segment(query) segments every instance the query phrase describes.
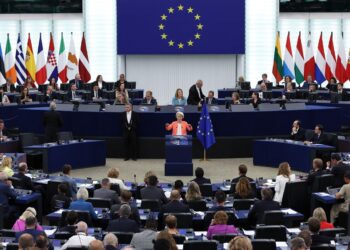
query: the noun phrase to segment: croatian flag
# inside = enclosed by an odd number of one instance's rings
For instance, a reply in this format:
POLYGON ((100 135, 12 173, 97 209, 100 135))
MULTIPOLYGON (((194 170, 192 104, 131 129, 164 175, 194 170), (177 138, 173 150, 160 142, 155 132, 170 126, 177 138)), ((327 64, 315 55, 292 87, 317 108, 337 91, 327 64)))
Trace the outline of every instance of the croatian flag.
POLYGON ((50 33, 50 41, 48 53, 46 65, 47 74, 49 81, 52 77, 53 78, 57 81, 58 77, 58 74, 57 63, 54 51, 55 47, 54 48, 54 43, 52 35, 52 33, 50 33))

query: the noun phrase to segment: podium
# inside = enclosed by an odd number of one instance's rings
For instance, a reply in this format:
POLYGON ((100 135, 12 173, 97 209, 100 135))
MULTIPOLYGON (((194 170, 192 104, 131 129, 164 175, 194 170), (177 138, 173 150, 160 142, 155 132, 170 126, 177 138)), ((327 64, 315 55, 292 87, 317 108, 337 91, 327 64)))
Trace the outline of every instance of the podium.
POLYGON ((167 135, 165 139, 165 161, 166 159, 165 166, 165 176, 193 176, 192 150, 192 135, 182 136, 177 136, 167 135))

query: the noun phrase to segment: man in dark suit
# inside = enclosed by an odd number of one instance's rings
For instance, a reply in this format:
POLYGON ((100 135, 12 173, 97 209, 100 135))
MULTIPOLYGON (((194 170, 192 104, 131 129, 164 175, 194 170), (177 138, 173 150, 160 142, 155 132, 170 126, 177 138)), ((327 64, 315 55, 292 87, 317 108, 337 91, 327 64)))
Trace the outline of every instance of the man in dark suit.
POLYGON ((199 185, 207 184, 211 184, 211 180, 209 178, 205 178, 204 175, 204 171, 201 167, 197 167, 195 170, 195 174, 196 178, 190 181, 193 181, 197 183, 199 185))
POLYGON ((341 97, 341 101, 349 101, 350 99, 349 93, 343 89, 343 85, 340 83, 338 83, 337 86, 337 92, 340 97, 341 97))
POLYGON ((116 191, 110 189, 111 184, 108 178, 104 178, 101 182, 101 188, 94 190, 94 194, 93 197, 97 198, 106 199, 110 200, 112 204, 120 203, 120 200, 116 191))
POLYGON ((15 86, 12 82, 11 78, 7 78, 6 81, 6 83, 2 85, 4 92, 10 93, 15 92, 15 86))
POLYGON ((216 98, 214 96, 214 91, 210 90, 208 93, 208 97, 205 98, 205 103, 209 105, 213 105, 218 104, 218 102, 216 98))
POLYGON ((76 84, 72 84, 70 88, 70 91, 68 91, 67 96, 67 97, 69 101, 74 100, 81 99, 81 95, 77 92, 77 86, 76 84))
POLYGON ((61 116, 59 112, 56 111, 56 103, 51 101, 50 106, 50 111, 45 112, 44 115, 43 119, 43 123, 45 130, 45 142, 53 142, 57 141, 57 134, 59 130, 63 125, 63 121, 61 116))
POLYGON ((291 140, 300 141, 305 141, 305 128, 304 130, 301 126, 301 122, 299 120, 295 120, 293 123, 292 131, 290 137, 291 140))
POLYGON ((102 90, 98 88, 100 87, 98 85, 94 85, 92 90, 91 92, 91 96, 92 100, 97 100, 102 98, 102 90))
POLYGON ((326 173, 322 170, 323 166, 323 162, 322 159, 318 158, 316 158, 313 160, 312 167, 313 168, 310 172, 307 178, 307 181, 308 185, 312 187, 314 181, 317 176, 321 176, 325 174, 326 173))
POLYGON ((250 183, 251 182, 255 181, 253 179, 246 176, 247 172, 247 166, 243 164, 240 164, 238 168, 239 172, 239 176, 235 178, 232 179, 231 183, 238 183, 239 180, 244 177, 248 179, 250 183))
POLYGON ((19 163, 18 172, 19 173, 14 174, 13 177, 17 178, 20 180, 21 184, 21 188, 23 189, 30 190, 34 190, 34 187, 32 183, 31 178, 25 175, 26 174, 28 169, 27 164, 28 163, 23 162, 19 163))
POLYGON ((48 86, 45 94, 43 98, 44 103, 45 102, 49 102, 54 100, 55 99, 55 95, 53 91, 51 86, 48 86))
POLYGON ((33 239, 36 239, 37 236, 43 233, 43 231, 39 230, 36 229, 37 225, 37 221, 36 217, 32 216, 34 217, 30 217, 26 218, 25 223, 25 229, 24 231, 18 232, 16 234, 16 240, 18 243, 18 240, 22 234, 28 234, 32 235, 33 239))
POLYGON ((272 88, 272 84, 268 79, 268 77, 266 73, 263 73, 262 76, 262 80, 259 80, 257 83, 256 89, 257 87, 257 89, 261 89, 261 85, 264 84, 264 88, 267 88, 264 90, 271 90, 272 88))
POLYGON ((307 78, 307 80, 303 82, 302 89, 310 90, 309 89, 309 87, 312 85, 316 85, 317 88, 317 85, 313 80, 311 75, 308 75, 307 78))
POLYGON ((220 190, 218 190, 215 194, 216 205, 215 205, 207 210, 210 211, 214 211, 212 212, 223 211, 231 211, 232 209, 232 207, 225 207, 226 195, 224 191, 220 190))
POLYGON ((341 157, 339 154, 335 154, 335 153, 331 155, 331 159, 330 163, 331 169, 331 173, 334 175, 335 179, 334 186, 337 187, 341 187, 345 184, 344 179, 344 174, 348 171, 350 171, 350 165, 345 164, 341 159, 341 157))
POLYGON ((111 216, 112 219, 119 218, 119 211, 120 207, 124 204, 128 204, 130 206, 131 210, 131 215, 128 217, 131 219, 137 222, 138 225, 141 225, 141 222, 139 212, 137 207, 136 204, 130 202, 132 197, 132 193, 131 192, 127 190, 123 190, 120 195, 121 203, 119 204, 112 205, 110 212, 111 216))
POLYGON ((311 233, 312 241, 311 247, 312 246, 314 246, 322 244, 330 244, 330 242, 332 239, 328 237, 319 235, 320 226, 320 222, 317 218, 313 217, 312 217, 308 219, 308 226, 311 233))
POLYGON ((120 208, 119 212, 120 218, 115 220, 110 221, 106 230, 106 231, 111 232, 131 232, 136 233, 140 232, 140 229, 138 224, 133 220, 129 219, 129 217, 131 213, 131 209, 129 205, 127 204, 123 204, 120 208))
POLYGON ((153 96, 153 95, 152 91, 148 90, 147 92, 146 90, 146 95, 144 99, 142 100, 142 104, 155 105, 157 105, 157 101, 153 96))
POLYGON ((168 202, 163 190, 161 188, 157 187, 158 181, 157 177, 153 175, 148 177, 147 187, 141 189, 141 198, 144 199, 148 199, 159 200, 160 203, 164 204, 168 202))
POLYGON ((203 99, 204 101, 205 96, 202 91, 202 88, 203 84, 202 80, 199 80, 195 83, 197 84, 192 85, 190 89, 189 88, 189 93, 187 101, 188 105, 198 105, 203 99))
POLYGON ((314 133, 313 138, 312 136, 311 142, 315 144, 328 144, 328 140, 326 135, 324 133, 324 129, 323 125, 319 124, 315 126, 314 133))
POLYGON ((77 88, 78 89, 82 89, 83 87, 83 83, 82 81, 79 73, 78 73, 75 75, 75 79, 70 80, 69 83, 71 85, 75 84, 77 88))
POLYGON ((137 159, 137 135, 138 119, 138 115, 136 112, 132 111, 132 105, 130 104, 126 104, 125 107, 125 111, 122 115, 122 127, 123 131, 122 131, 124 143, 124 151, 125 149, 124 160, 126 161, 130 159, 130 156, 135 162, 137 159))
POLYGON ((249 222, 253 225, 260 224, 264 223, 264 212, 267 211, 276 210, 280 210, 280 206, 278 202, 274 201, 273 200, 273 194, 271 189, 269 188, 263 188, 261 191, 262 200, 256 202, 253 206, 249 212, 248 217, 249 222))
POLYGON ((0 139, 2 139, 6 138, 9 134, 6 128, 5 129, 5 125, 4 120, 0 119, 0 139))

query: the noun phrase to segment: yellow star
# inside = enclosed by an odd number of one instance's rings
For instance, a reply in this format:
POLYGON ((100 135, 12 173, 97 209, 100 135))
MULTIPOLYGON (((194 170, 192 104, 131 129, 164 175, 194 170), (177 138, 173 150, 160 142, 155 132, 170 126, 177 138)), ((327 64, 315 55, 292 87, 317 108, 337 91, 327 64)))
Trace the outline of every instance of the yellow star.
POLYGON ((162 24, 161 24, 157 27, 159 27, 159 30, 164 30, 165 26, 162 24))
POLYGON ((174 46, 174 41, 171 40, 168 42, 169 46, 174 46))
POLYGON ((203 30, 203 25, 201 23, 197 25, 197 29, 199 30, 203 30))
POLYGON ((183 43, 179 43, 178 46, 179 49, 183 49, 184 48, 184 44, 183 43))
POLYGON ((174 8, 170 7, 168 10, 170 14, 173 14, 174 12, 174 8))
POLYGON ((190 7, 187 9, 188 13, 193 13, 193 10, 195 10, 191 7, 190 7))
POLYGON ((195 19, 196 20, 200 20, 201 16, 198 14, 196 14, 195 19))
POLYGON ((183 11, 184 8, 185 7, 180 4, 178 7, 179 12, 180 11, 183 11))
POLYGON ((163 33, 161 36, 162 40, 168 39, 167 38, 167 34, 163 33))
POLYGON ((188 46, 193 46, 194 42, 191 40, 187 42, 188 44, 188 46))
POLYGON ((167 20, 167 17, 164 13, 161 17, 162 20, 167 20))
POLYGON ((201 35, 198 33, 194 35, 195 37, 195 39, 200 39, 201 35))

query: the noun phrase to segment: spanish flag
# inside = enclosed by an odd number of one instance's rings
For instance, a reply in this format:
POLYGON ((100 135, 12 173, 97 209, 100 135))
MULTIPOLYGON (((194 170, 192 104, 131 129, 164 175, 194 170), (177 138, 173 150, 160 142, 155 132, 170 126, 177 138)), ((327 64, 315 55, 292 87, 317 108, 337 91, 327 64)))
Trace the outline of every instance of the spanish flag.
POLYGON ((27 75, 28 77, 30 76, 33 80, 34 83, 35 81, 36 71, 36 67, 34 57, 31 40, 30 35, 29 33, 28 36, 27 49, 26 54, 25 63, 27 71, 27 75))
POLYGON ((283 69, 281 52, 280 39, 280 35, 278 31, 276 38, 275 50, 274 55, 273 71, 272 72, 276 80, 276 82, 280 82, 283 78, 283 69))

